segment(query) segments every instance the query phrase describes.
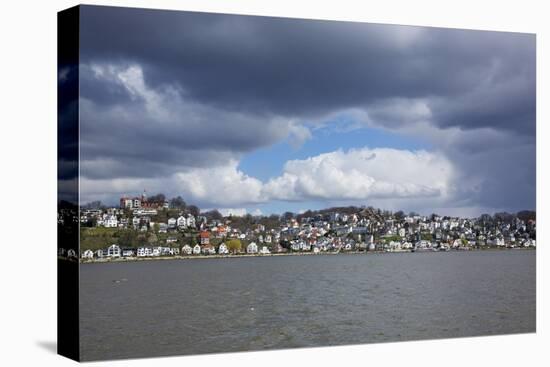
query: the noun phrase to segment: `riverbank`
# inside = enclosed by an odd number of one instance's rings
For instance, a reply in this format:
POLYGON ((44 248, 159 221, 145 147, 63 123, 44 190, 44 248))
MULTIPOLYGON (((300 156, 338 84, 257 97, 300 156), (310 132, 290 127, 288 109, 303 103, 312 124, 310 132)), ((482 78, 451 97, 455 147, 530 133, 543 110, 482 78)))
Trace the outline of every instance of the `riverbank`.
MULTIPOLYGON (((145 261, 180 260, 218 259, 237 258, 262 257, 287 256, 319 256, 342 255, 363 255, 408 253, 415 252, 411 250, 399 250, 395 251, 360 251, 320 252, 316 253, 312 252, 299 252, 281 253, 259 254, 234 254, 222 255, 218 254, 210 255, 184 255, 145 257, 124 257, 112 258, 90 259, 80 259, 80 263, 84 264, 103 263, 128 262, 145 261)), ((485 248, 473 249, 473 248, 465 252, 492 251, 535 251, 537 248, 485 248)), ((435 253, 464 252, 464 250, 434 251, 418 251, 415 253, 435 253)))

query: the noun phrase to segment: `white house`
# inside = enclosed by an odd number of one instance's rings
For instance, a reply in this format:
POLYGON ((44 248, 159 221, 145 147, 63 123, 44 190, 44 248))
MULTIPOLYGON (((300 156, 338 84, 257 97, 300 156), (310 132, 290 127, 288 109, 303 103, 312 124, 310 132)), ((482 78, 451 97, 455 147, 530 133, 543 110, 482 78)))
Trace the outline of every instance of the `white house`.
POLYGON ((451 247, 456 249, 457 248, 462 246, 462 242, 461 239, 455 239, 453 242, 451 247))
POLYGON ((184 245, 181 250, 182 254, 186 255, 190 255, 193 251, 193 249, 188 245, 184 245))
POLYGON ((96 257, 101 258, 104 256, 104 252, 103 249, 98 249, 95 254, 96 254, 96 257))
POLYGON ((137 251, 137 256, 140 257, 147 257, 152 256, 152 249, 149 247, 139 247, 137 251))
POLYGON ((220 245, 218 249, 218 253, 221 254, 228 254, 229 252, 227 246, 226 247, 225 243, 224 243, 220 244, 220 245))
POLYGON ((270 254, 270 252, 268 248, 266 247, 268 246, 263 246, 261 250, 260 249, 259 253, 264 255, 266 254, 270 254))
POLYGON ((247 247, 247 253, 252 254, 258 253, 258 247, 256 243, 255 242, 251 242, 247 247))
POLYGON ((177 218, 177 227, 182 228, 182 229, 187 227, 187 219, 183 216, 181 216, 177 218))
POLYGON ((169 228, 175 228, 177 224, 177 220, 174 218, 169 218, 167 223, 169 228))
POLYGON ((216 252, 215 248, 213 245, 207 244, 208 245, 203 245, 201 249, 202 253, 206 255, 214 255, 216 252))
POLYGON ((134 255, 135 254, 133 249, 123 249, 122 252, 122 256, 125 257, 133 257, 134 255))
POLYGON ((193 247, 193 254, 195 255, 199 255, 201 253, 201 249, 200 244, 199 246, 198 244, 193 247))
POLYGON ((118 226, 118 220, 116 216, 114 215, 109 215, 104 218, 104 226, 110 228, 117 228, 118 226))
POLYGON ((81 257, 84 259, 93 259, 94 255, 93 251, 89 249, 83 252, 81 257))
POLYGON ((422 249, 431 248, 432 246, 432 245, 429 241, 423 240, 421 240, 416 242, 415 247, 417 249, 422 249))
POLYGON ((194 216, 190 214, 187 217, 187 227, 195 228, 196 226, 196 221, 194 216))
POLYGON ((120 257, 121 255, 121 251, 119 246, 115 244, 114 244, 110 246, 109 247, 107 251, 107 256, 110 257, 120 257))

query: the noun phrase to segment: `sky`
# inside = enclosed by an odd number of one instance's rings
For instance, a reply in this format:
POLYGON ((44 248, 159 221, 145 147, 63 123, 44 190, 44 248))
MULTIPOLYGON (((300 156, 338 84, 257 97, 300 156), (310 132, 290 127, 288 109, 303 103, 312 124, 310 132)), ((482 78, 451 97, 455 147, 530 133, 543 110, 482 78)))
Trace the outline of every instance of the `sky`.
MULTIPOLYGON (((270 214, 343 205, 372 206, 384 209, 467 216, 504 211, 535 210, 535 149, 536 115, 535 35, 529 34, 311 20, 88 6, 81 6, 79 75, 80 81, 80 174, 81 202, 99 200, 107 204, 117 204, 119 196, 161 192, 170 197, 179 195, 202 209, 218 208, 224 213, 270 214)), ((60 72, 60 84, 76 66, 67 64, 60 72)))

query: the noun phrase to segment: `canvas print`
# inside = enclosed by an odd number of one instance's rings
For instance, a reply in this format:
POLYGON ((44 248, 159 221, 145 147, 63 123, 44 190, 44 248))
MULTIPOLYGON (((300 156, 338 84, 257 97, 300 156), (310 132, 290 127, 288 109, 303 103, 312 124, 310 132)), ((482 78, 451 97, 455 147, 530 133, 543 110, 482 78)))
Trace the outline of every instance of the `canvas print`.
POLYGON ((535 34, 334 21, 79 5, 59 13, 58 30, 59 190, 58 195, 59 353, 83 361, 421 340, 536 332, 536 193, 535 180, 536 93, 535 34))

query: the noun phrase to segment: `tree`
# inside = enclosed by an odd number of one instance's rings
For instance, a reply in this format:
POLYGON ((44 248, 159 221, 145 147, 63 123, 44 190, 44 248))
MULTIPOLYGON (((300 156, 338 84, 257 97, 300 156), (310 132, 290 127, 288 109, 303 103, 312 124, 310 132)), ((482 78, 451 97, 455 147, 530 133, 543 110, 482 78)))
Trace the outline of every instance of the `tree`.
POLYGON ((294 213, 290 212, 286 211, 288 212, 285 212, 282 216, 283 221, 287 221, 291 220, 294 216, 294 213))
POLYGON ((400 210, 400 211, 395 212, 394 215, 396 219, 400 221, 404 219, 405 215, 403 211, 400 210))
POLYGON ((126 229, 126 230, 121 231, 118 236, 118 242, 119 246, 124 247, 134 247, 136 242, 136 233, 135 231, 130 229, 126 229))
POLYGON ((148 244, 147 239, 147 235, 145 234, 138 234, 136 238, 136 243, 137 247, 145 246, 148 244))
POLYGON ((523 221, 536 220, 536 212, 534 211, 529 211, 526 210, 518 212, 516 216, 523 221))
POLYGON ((222 214, 216 209, 204 213, 204 216, 208 218, 208 220, 222 220, 223 218, 222 214))
POLYGON ((238 239, 232 239, 228 241, 227 241, 226 245, 229 251, 233 252, 231 253, 236 253, 240 251, 242 247, 242 244, 240 240, 238 239))
POLYGON ((181 196, 177 196, 176 198, 171 199, 169 204, 171 208, 180 209, 185 209, 187 205, 181 196))
POLYGON ((189 213, 196 217, 197 216, 200 214, 200 210, 197 206, 193 205, 189 205, 188 207, 187 205, 187 211, 188 209, 189 213))
POLYGON ((507 223, 511 223, 514 217, 512 214, 505 212, 498 212, 500 213, 495 213, 494 216, 495 221, 500 222, 507 223))
POLYGON ((150 233, 148 237, 148 241, 152 244, 153 244, 158 242, 158 238, 156 234, 154 233, 150 233))
POLYGON ((155 202, 165 202, 166 200, 166 198, 164 194, 160 193, 157 194, 152 196, 151 195, 148 199, 148 201, 155 202))
POLYGON ((93 201, 83 205, 84 210, 85 209, 101 209, 105 208, 101 201, 93 201))

